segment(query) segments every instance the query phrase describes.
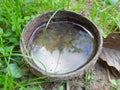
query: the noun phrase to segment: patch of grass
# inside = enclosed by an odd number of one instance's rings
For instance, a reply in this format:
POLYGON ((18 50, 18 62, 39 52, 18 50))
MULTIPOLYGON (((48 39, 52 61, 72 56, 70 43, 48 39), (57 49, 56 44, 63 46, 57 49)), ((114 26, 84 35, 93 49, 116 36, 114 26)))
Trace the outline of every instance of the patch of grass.
POLYGON ((120 26, 119 22, 120 18, 120 13, 118 13, 119 9, 118 11, 120 3, 119 1, 118 3, 114 5, 115 4, 111 5, 108 5, 104 2, 99 2, 96 0, 94 0, 94 3, 91 8, 91 13, 89 17, 90 19, 94 21, 102 32, 102 34, 105 38, 110 32, 112 32, 116 31, 119 27, 120 26), (119 21, 118 19, 119 17, 119 21))
POLYGON ((51 10, 55 10, 62 9, 69 8, 70 0, 48 0, 50 1, 46 0, 38 0, 38 4, 40 5, 40 11, 39 9, 40 14, 42 12, 50 11, 51 10), (45 6, 46 6, 46 7, 45 8, 45 6))
MULTIPOLYGON (((119 1, 115 4, 108 5, 108 4, 103 1, 99 0, 90 0, 92 2, 89 2, 89 0, 1 0, 0 1, 0 89, 3 90, 27 90, 28 87, 32 87, 34 89, 32 90, 36 90, 35 85, 37 84, 41 85, 38 87, 42 90, 41 82, 42 83, 48 82, 50 81, 45 81, 44 82, 43 77, 36 78, 38 77, 31 78, 27 78, 32 75, 26 73, 26 74, 18 79, 17 79, 10 74, 7 73, 6 68, 10 66, 11 64, 15 63, 20 67, 24 65, 19 65, 20 61, 21 63, 22 57, 20 56, 24 56, 20 53, 19 38, 20 40, 21 33, 26 23, 37 14, 40 14, 47 11, 54 10, 63 9, 72 10, 78 12, 84 11, 85 15, 95 23, 96 23, 99 28, 102 32, 103 34, 101 35, 106 36, 107 36, 108 33, 117 31, 120 27, 120 8, 119 10, 120 5, 120 1, 119 1)), ((60 89, 62 88, 61 86, 60 89)))
POLYGON ((120 79, 116 79, 118 80, 112 80, 110 81, 112 85, 112 88, 115 90, 120 90, 120 79))
POLYGON ((85 75, 85 85, 86 83, 85 88, 91 90, 92 90, 91 85, 92 87, 91 83, 94 79, 94 76, 92 74, 92 70, 90 68, 87 73, 85 75))

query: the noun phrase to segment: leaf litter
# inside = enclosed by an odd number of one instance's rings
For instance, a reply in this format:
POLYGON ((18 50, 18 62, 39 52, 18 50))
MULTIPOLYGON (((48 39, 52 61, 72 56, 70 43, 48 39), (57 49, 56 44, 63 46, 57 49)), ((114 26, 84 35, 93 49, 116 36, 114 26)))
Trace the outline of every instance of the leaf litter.
POLYGON ((120 74, 120 34, 118 33, 112 33, 110 34, 109 34, 107 38, 104 39, 104 42, 101 54, 100 53, 100 58, 104 61, 106 61, 109 66, 113 66, 115 69, 119 71, 120 74))

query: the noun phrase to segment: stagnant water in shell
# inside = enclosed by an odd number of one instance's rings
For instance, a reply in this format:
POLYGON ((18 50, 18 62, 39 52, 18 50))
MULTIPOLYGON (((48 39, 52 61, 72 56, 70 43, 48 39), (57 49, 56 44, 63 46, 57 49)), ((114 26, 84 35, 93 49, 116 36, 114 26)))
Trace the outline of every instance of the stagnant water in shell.
POLYGON ((45 30, 45 25, 38 27, 34 34, 31 38, 35 37, 34 38, 34 40, 30 39, 31 47, 31 55, 35 64, 40 68, 45 71, 49 73, 53 73, 60 74, 68 73, 78 69, 84 65, 90 59, 94 52, 95 46, 95 41, 93 35, 86 29, 80 25, 74 23, 68 22, 60 22, 56 23, 50 23, 46 31, 42 32, 42 30, 45 30))

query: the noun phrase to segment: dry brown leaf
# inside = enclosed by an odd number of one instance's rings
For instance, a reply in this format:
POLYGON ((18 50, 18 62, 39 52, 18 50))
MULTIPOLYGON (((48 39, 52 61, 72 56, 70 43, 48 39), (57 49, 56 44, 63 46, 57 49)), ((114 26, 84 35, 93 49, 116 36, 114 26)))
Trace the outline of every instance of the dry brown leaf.
POLYGON ((101 54, 100 53, 100 58, 105 61, 106 61, 109 66, 113 66, 115 68, 120 72, 120 34, 118 33, 113 33, 109 34, 107 38, 104 39, 104 42, 101 54))

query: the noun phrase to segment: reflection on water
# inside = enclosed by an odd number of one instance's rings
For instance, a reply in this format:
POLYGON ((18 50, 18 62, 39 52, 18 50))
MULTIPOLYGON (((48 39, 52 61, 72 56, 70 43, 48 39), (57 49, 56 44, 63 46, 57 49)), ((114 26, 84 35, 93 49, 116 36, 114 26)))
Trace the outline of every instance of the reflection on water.
MULTIPOLYGON (((77 25, 73 23, 67 22, 63 22, 65 23, 51 23, 47 29, 46 33, 45 31, 44 44, 42 44, 42 38, 41 40, 42 33, 36 33, 36 36, 32 42, 31 56, 33 57, 33 60, 37 66, 44 70, 46 70, 46 72, 53 73, 62 74, 66 73, 71 72, 79 68, 86 63, 91 56, 91 55, 94 51, 94 39, 92 35, 82 27, 77 25)), ((46 27, 42 27, 40 29, 42 30, 46 27)))

